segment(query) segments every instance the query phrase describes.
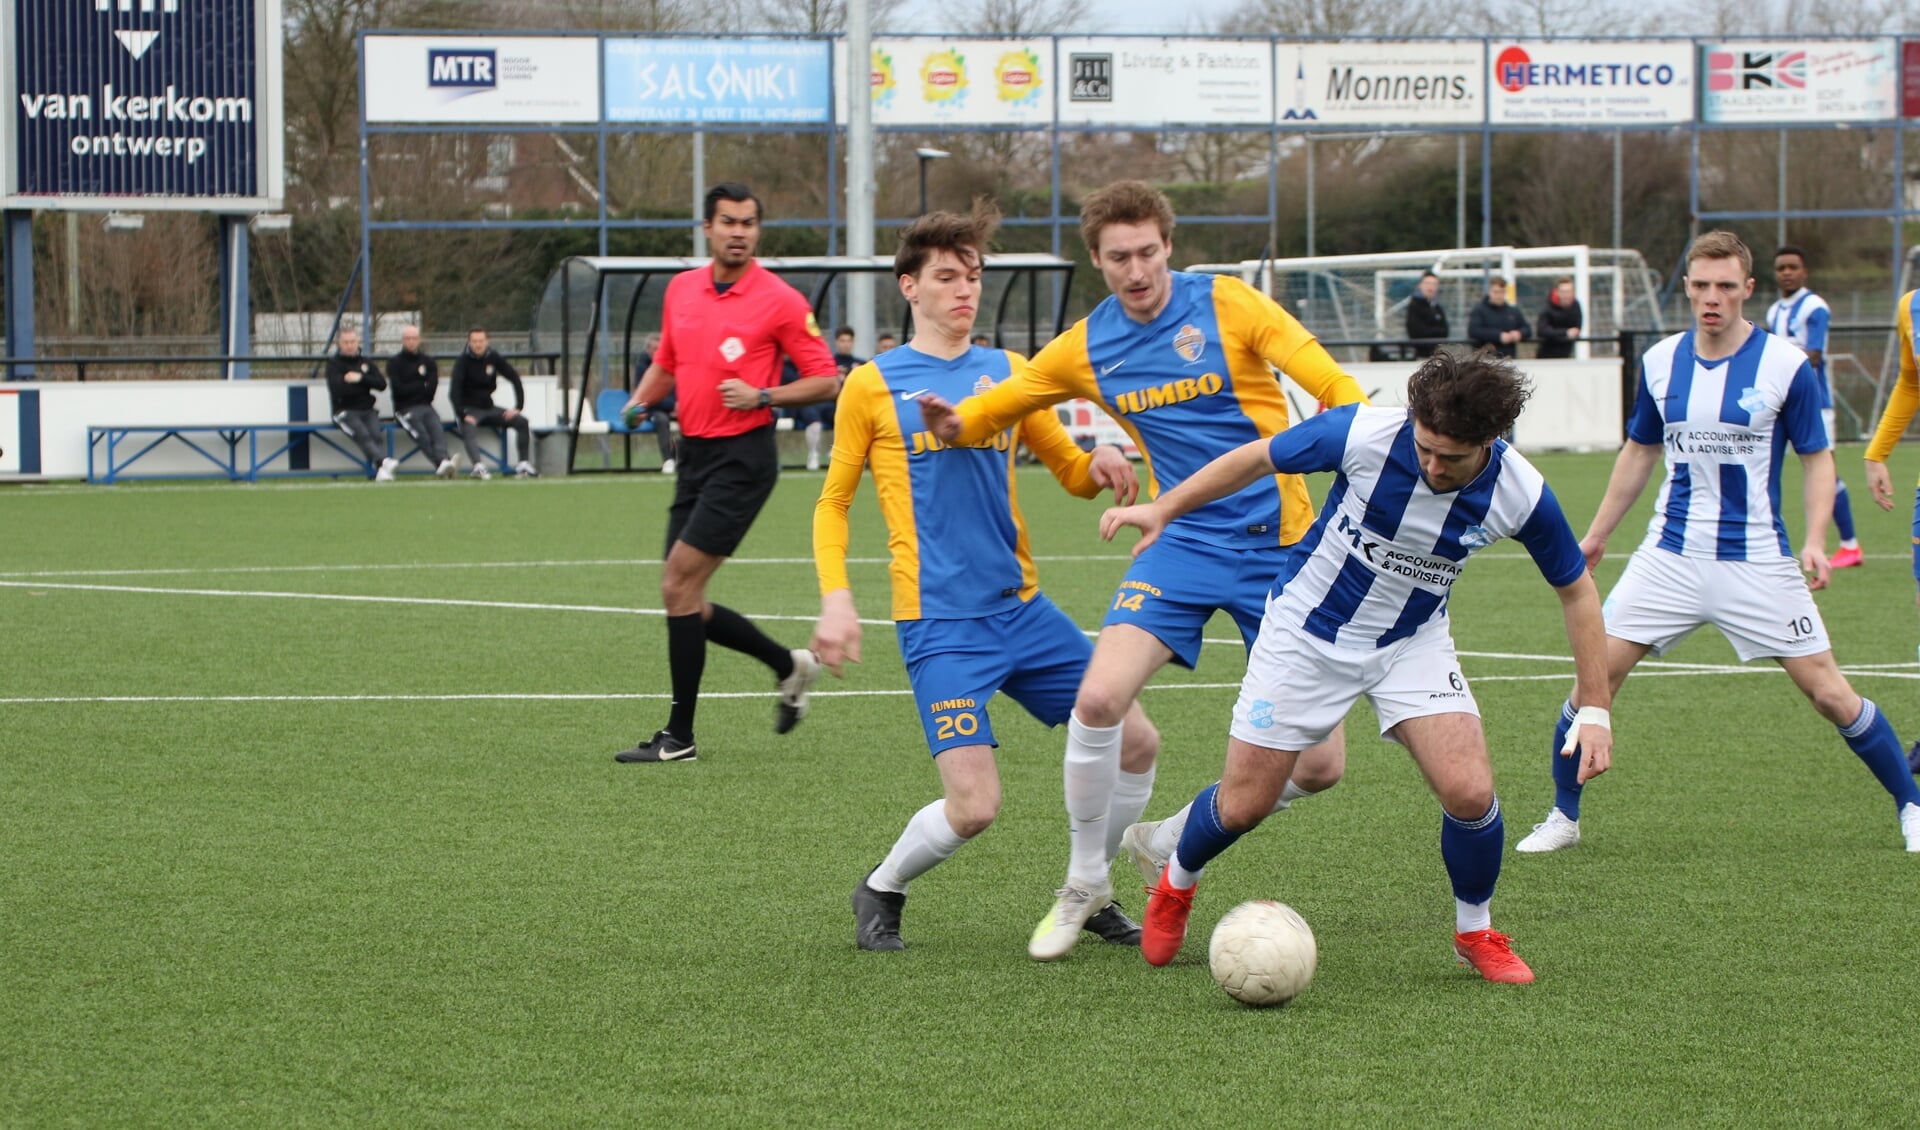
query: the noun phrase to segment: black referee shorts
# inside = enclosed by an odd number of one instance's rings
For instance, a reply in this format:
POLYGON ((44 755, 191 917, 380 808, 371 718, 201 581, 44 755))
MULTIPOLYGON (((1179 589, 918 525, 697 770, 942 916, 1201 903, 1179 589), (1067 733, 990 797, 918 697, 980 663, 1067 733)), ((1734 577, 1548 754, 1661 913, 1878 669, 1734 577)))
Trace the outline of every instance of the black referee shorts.
POLYGON ((680 437, 676 493, 670 509, 666 538, 667 553, 678 540, 713 556, 732 556, 777 484, 779 466, 774 427, 769 425, 738 435, 718 438, 680 437))

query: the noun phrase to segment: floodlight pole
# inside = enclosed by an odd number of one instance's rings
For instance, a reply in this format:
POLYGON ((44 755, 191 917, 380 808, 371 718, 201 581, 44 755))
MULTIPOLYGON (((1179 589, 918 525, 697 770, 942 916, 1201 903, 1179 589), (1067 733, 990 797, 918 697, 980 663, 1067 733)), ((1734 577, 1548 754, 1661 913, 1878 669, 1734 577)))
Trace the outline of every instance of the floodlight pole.
POLYGON ((929 209, 928 176, 928 166, 933 161, 950 157, 951 153, 947 151, 929 147, 920 147, 915 150, 919 166, 919 209, 917 215, 925 216, 929 209))
MULTIPOLYGON (((841 79, 846 83, 848 114, 847 177, 847 251, 851 257, 864 258, 874 255, 875 141, 872 123, 872 23, 871 0, 847 0, 847 72, 841 79)), ((847 273, 848 324, 855 330, 856 352, 869 357, 874 351, 876 315, 874 275, 863 270, 847 273)))

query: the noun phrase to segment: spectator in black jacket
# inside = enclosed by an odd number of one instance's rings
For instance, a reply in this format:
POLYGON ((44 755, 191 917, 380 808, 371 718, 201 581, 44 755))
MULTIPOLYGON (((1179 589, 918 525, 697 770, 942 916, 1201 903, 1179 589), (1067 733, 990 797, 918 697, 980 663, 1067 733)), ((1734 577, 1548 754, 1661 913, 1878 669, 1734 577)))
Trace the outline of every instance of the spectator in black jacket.
POLYGON ((1564 359, 1573 357, 1574 343, 1581 337, 1583 324, 1583 311, 1575 295, 1575 284, 1572 278, 1563 277, 1557 281, 1546 306, 1537 319, 1537 335, 1540 341, 1538 356, 1543 359, 1564 359))
POLYGON ((444 430, 437 410, 434 406, 439 378, 437 361, 421 352, 421 335, 418 327, 407 325, 401 328, 401 350, 387 360, 386 370, 395 421, 410 435, 439 478, 448 479, 455 475, 456 467, 449 453, 444 430))
MULTIPOLYGON (((1451 335, 1446 313, 1437 298, 1441 280, 1430 270, 1420 277, 1413 295, 1409 297, 1406 310, 1406 337, 1415 341, 1423 340, 1446 339, 1451 335)), ((1417 357, 1424 358, 1432 356, 1436 348, 1432 345, 1415 346, 1414 352, 1417 357)))
POLYGON ((1517 343, 1531 337, 1525 316, 1508 301, 1506 280, 1495 275, 1490 281, 1487 297, 1475 306, 1470 313, 1468 337, 1476 345, 1489 349, 1498 357, 1512 358, 1517 355, 1517 343))
POLYGON ((519 441, 519 460, 515 469, 517 477, 530 478, 538 474, 530 461, 531 447, 530 428, 524 416, 525 394, 520 375, 509 362, 490 346, 487 330, 477 326, 470 329, 467 347, 453 363, 449 391, 454 410, 460 422, 461 435, 473 465, 472 476, 484 480, 491 477, 479 441, 479 429, 513 430, 519 441), (500 409, 492 402, 497 379, 503 376, 513 388, 515 408, 500 409))
POLYGON ((325 372, 335 422, 361 450, 369 466, 375 468, 374 480, 384 482, 393 480, 397 461, 386 454, 386 443, 373 393, 388 387, 386 380, 362 352, 358 330, 349 326, 339 329, 337 351, 327 361, 325 372))

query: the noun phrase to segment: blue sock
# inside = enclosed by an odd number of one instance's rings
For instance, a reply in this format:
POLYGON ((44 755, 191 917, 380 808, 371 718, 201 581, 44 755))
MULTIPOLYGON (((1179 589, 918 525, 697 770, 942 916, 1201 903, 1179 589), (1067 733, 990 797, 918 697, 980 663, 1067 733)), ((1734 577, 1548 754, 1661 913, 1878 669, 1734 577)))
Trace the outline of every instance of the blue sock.
POLYGON ((1504 826, 1497 796, 1485 814, 1472 822, 1463 822, 1444 812, 1441 834, 1441 850, 1455 898, 1461 902, 1478 905, 1491 900, 1500 870, 1504 847, 1504 826))
POLYGON ((1832 509, 1832 514, 1839 536, 1843 543, 1855 540, 1855 530, 1848 491, 1845 482, 1836 480, 1836 489, 1832 509))
POLYGON ((1555 807, 1570 820, 1578 821, 1581 792, 1584 786, 1578 782, 1580 755, 1578 750, 1571 756, 1562 757, 1561 752, 1577 715, 1569 700, 1564 704, 1555 728, 1551 750, 1551 766, 1555 789, 1555 807))
POLYGON ((1908 765, 1905 750, 1891 725, 1873 702, 1863 698, 1861 712, 1852 724, 1839 729, 1843 738, 1895 800, 1896 806, 1902 808, 1909 803, 1920 804, 1920 789, 1908 765))
POLYGON ((1220 823, 1217 804, 1218 781, 1206 787, 1196 796, 1176 850, 1176 858, 1180 866, 1196 874, 1239 839, 1242 833, 1227 830, 1220 823))

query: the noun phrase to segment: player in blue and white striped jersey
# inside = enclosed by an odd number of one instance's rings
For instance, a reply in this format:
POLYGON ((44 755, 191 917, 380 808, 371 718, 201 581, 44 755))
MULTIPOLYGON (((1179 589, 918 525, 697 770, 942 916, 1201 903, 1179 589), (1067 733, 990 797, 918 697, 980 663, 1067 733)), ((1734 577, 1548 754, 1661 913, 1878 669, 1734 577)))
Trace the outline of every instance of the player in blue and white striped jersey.
MULTIPOLYGON (((1831 312, 1826 302, 1808 287, 1808 264, 1805 250, 1795 245, 1782 245, 1774 254, 1774 273, 1781 297, 1766 310, 1765 327, 1769 333, 1792 342, 1806 354, 1820 390, 1823 420, 1829 447, 1836 442, 1836 412, 1830 371, 1825 361, 1831 312)), ((1863 555, 1857 540, 1847 487, 1837 474, 1832 514, 1840 539, 1840 548, 1829 561, 1832 568, 1856 567, 1863 563, 1863 555)))
MULTIPOLYGON (((1898 736, 1874 703, 1858 695, 1838 668, 1811 589, 1825 588, 1831 576, 1824 548, 1835 474, 1816 377, 1800 349, 1744 320, 1740 307, 1753 290, 1751 253, 1732 233, 1717 231, 1700 236, 1689 249, 1686 284, 1696 326, 1655 344, 1645 355, 1627 439, 1582 547, 1588 565, 1597 565, 1614 530, 1643 491, 1664 450, 1668 471, 1646 536, 1605 604, 1608 676, 1615 694, 1641 658, 1665 653, 1703 623, 1720 629, 1742 662, 1774 658, 1893 797, 1908 852, 1920 852, 1920 795, 1898 736), (1803 464, 1806 540, 1796 565, 1780 509, 1780 469, 1789 444, 1803 464)), ((1573 712, 1564 706, 1554 746, 1555 808, 1516 848, 1523 852, 1553 851, 1579 843, 1581 786, 1573 757, 1562 754, 1573 712)))
POLYGON ((1150 505, 1110 509, 1102 518, 1103 537, 1129 525, 1143 530, 1136 555, 1182 514, 1271 474, 1335 471, 1338 475, 1313 527, 1287 554, 1272 589, 1234 711, 1223 778, 1194 798, 1176 849, 1151 891, 1140 944, 1149 963, 1164 966, 1179 951, 1201 869, 1275 809, 1300 753, 1327 739, 1359 696, 1370 700, 1383 735, 1407 747, 1443 806, 1440 849, 1456 898, 1455 955, 1489 980, 1526 984, 1534 975, 1490 923, 1490 903, 1504 848, 1504 831, 1479 714, 1455 655, 1446 609, 1452 588, 1469 557, 1504 537, 1520 540, 1559 595, 1582 689, 1583 780, 1606 770, 1611 751, 1601 602, 1577 543, 1540 472, 1503 441, 1530 392, 1512 363, 1489 355, 1464 358, 1442 354, 1427 360, 1408 382, 1407 409, 1345 406, 1223 455, 1150 505))

